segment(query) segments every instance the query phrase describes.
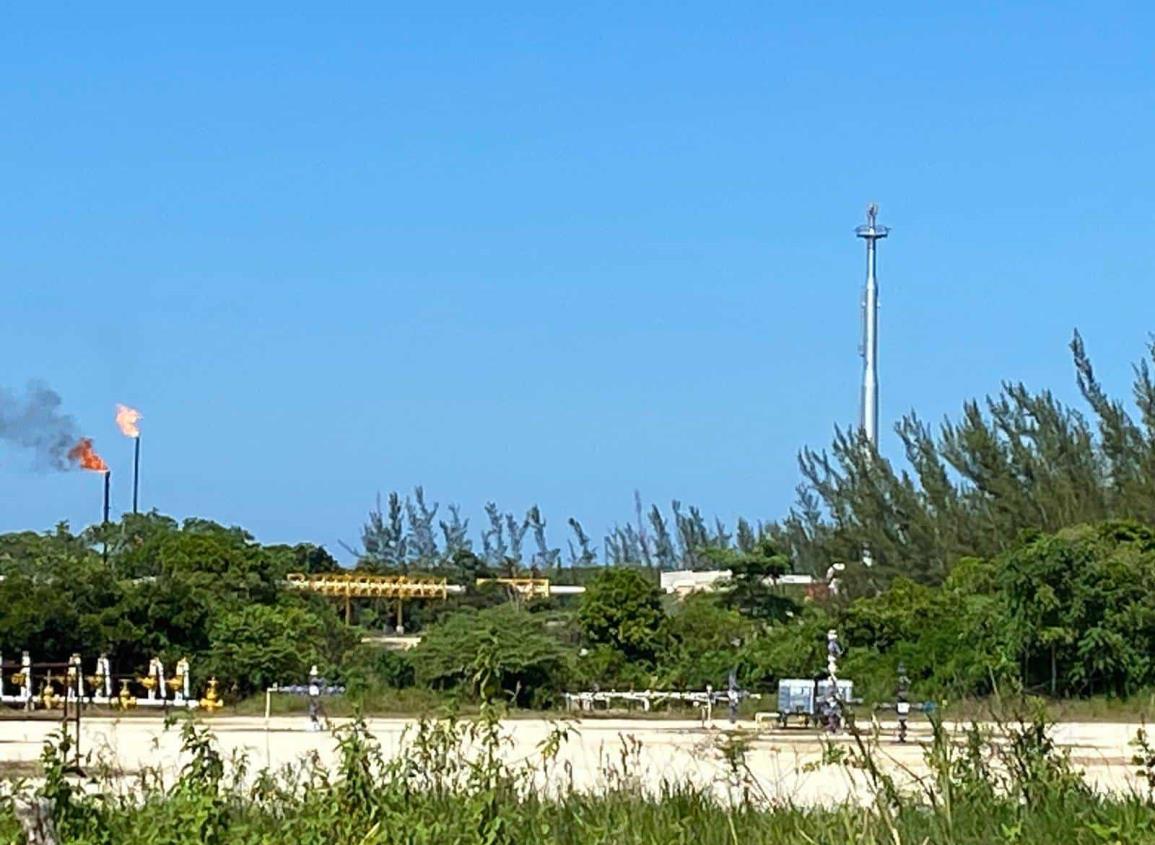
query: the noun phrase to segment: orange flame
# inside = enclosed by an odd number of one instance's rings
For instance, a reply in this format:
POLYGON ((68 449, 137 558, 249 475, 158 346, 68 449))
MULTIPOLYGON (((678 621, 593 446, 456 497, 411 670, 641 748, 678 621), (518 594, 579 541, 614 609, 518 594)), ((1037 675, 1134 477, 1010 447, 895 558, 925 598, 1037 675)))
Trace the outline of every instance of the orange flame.
POLYGON ((78 464, 79 468, 99 472, 108 472, 109 468, 105 461, 94 451, 92 439, 88 438, 82 438, 68 453, 68 458, 78 464))
POLYGON ((140 412, 132 408, 122 404, 117 404, 116 423, 123 434, 127 437, 136 438, 140 436, 140 431, 137 425, 142 416, 140 412))

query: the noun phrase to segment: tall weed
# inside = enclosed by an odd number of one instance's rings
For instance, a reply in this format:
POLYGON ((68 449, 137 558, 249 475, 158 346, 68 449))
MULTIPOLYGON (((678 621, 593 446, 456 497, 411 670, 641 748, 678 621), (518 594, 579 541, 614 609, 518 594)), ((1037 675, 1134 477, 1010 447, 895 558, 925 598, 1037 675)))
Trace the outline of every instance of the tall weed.
POLYGON ((723 734, 714 744, 724 790, 670 780, 647 788, 640 774, 641 746, 628 736, 603 761, 603 782, 595 792, 575 789, 572 778, 546 790, 541 771, 555 765, 572 728, 559 724, 529 760, 510 763, 500 704, 487 704, 476 719, 423 720, 412 729, 400 753, 387 757, 360 717, 333 731, 338 760, 330 770, 315 757, 276 771, 251 771, 243 756, 225 760, 209 732, 190 720, 180 725, 184 763, 173 779, 151 770, 126 781, 121 773, 97 766, 82 777, 71 771, 69 737, 57 734, 46 744, 42 759, 44 775, 37 783, 16 784, 14 797, 0 799, 0 842, 21 842, 17 808, 34 800, 49 808, 60 842, 78 845, 291 842, 306 845, 393 845, 552 843, 570 845, 684 843, 696 845, 803 843, 936 843, 956 845, 1003 842, 1031 845, 1155 842, 1155 806, 1148 794, 1106 797, 1093 792, 1053 740, 1051 727, 1037 712, 988 728, 973 726, 956 735, 936 721, 924 750, 927 773, 900 779, 883 759, 878 731, 854 733, 849 743, 830 746, 830 762, 859 772, 872 798, 865 806, 803 807, 767 797, 750 762, 751 735, 723 734))

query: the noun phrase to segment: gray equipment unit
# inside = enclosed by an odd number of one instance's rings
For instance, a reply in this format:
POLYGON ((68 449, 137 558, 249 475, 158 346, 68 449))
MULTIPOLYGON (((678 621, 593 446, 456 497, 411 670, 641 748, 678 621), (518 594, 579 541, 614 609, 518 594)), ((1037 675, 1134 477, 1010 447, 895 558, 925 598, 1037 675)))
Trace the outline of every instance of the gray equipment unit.
POLYGON ((844 711, 845 705, 852 702, 853 684, 850 680, 832 679, 817 681, 817 720, 830 733, 842 732, 844 721, 849 720, 850 714, 844 711))
MULTIPOLYGON (((840 679, 836 682, 837 688, 837 699, 843 702, 853 702, 853 681, 840 679)), ((821 680, 816 683, 817 689, 817 700, 824 700, 829 697, 831 690, 831 682, 828 680, 821 680)))
MULTIPOLYGON (((786 728, 792 719, 800 720, 805 727, 820 723, 825 713, 832 688, 830 680, 794 679, 781 679, 778 685, 777 718, 780 727, 786 728)), ((853 681, 839 679, 836 683, 837 693, 834 700, 842 704, 854 702, 853 693, 853 681)))
POLYGON ((786 727, 790 718, 800 718, 805 725, 809 726, 815 714, 816 702, 816 685, 813 679, 781 679, 778 685, 778 701, 777 706, 778 720, 780 727, 786 727))

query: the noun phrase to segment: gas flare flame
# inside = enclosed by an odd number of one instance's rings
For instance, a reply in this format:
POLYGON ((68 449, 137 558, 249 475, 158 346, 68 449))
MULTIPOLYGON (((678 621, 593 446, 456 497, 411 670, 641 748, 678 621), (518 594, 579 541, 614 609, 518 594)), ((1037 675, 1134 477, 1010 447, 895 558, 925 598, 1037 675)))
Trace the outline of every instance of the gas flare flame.
POLYGON ((108 472, 109 468, 105 461, 94 451, 92 439, 88 438, 81 438, 79 442, 68 451, 68 458, 83 469, 98 472, 108 472))
POLYGON ((137 425, 142 416, 140 412, 128 406, 121 404, 117 404, 116 423, 123 434, 128 437, 132 438, 136 438, 140 436, 140 431, 137 425))

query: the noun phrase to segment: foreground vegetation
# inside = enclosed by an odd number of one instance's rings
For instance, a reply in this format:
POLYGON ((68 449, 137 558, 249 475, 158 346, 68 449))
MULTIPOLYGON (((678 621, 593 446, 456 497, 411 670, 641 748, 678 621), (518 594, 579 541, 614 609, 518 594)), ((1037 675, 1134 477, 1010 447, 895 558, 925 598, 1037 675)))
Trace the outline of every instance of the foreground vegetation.
MULTIPOLYGON (((68 774, 69 747, 66 737, 45 746, 44 776, 36 786, 16 783, 12 798, 0 800, 0 841, 20 842, 22 828, 51 832, 59 843, 314 843, 573 843, 868 843, 1131 843, 1155 841, 1155 803, 1150 792, 1103 796, 1092 791, 1050 740, 1046 725, 1035 720, 1008 726, 1002 743, 974 728, 961 743, 952 743, 939 728, 925 751, 929 774, 918 784, 901 790, 877 764, 870 739, 860 737, 847 754, 832 746, 829 758, 854 769, 868 786, 863 806, 805 807, 763 792, 746 763, 740 736, 721 739, 717 751, 725 764, 713 788, 674 782, 645 785, 631 768, 629 753, 606 763, 598 789, 585 792, 574 789, 557 769, 557 753, 567 739, 564 727, 544 742, 535 758, 514 765, 502 761, 498 710, 487 704, 476 721, 422 722, 403 755, 386 760, 361 722, 338 730, 339 763, 332 772, 315 763, 276 772, 250 772, 243 759, 223 760, 209 735, 190 721, 182 726, 186 761, 175 783, 165 782, 159 771, 144 771, 125 781, 90 764, 87 782, 68 774)), ((1142 741, 1133 763, 1150 786, 1155 753, 1142 741)))

